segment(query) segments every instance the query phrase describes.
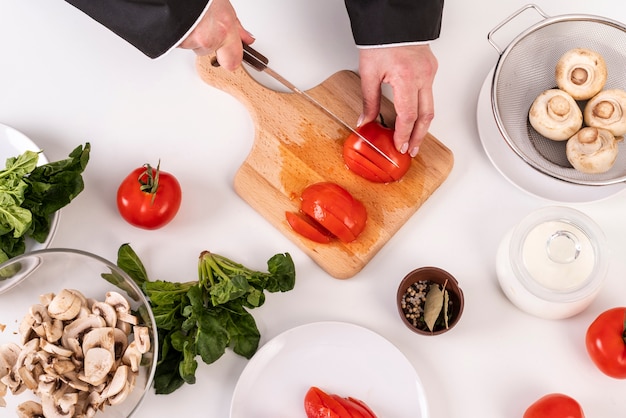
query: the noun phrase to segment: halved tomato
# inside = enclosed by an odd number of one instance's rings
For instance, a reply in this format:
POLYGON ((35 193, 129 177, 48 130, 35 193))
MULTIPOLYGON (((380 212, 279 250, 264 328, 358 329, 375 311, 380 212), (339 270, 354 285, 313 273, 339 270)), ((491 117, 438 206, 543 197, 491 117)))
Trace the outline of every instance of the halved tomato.
POLYGON ((294 231, 308 239, 320 243, 329 243, 332 238, 329 232, 322 227, 307 215, 303 215, 287 211, 285 214, 288 223, 294 231))
POLYGON ((370 122, 358 128, 357 132, 364 137, 381 151, 397 165, 395 165, 368 144, 360 137, 354 133, 350 134, 344 143, 343 150, 344 163, 355 173, 372 182, 387 182, 400 180, 406 173, 410 167, 412 159, 408 153, 403 154, 396 150, 393 140, 394 130, 386 127, 377 122, 370 122), (372 169, 372 165, 378 167, 379 170, 388 175, 388 177, 382 176, 372 169))

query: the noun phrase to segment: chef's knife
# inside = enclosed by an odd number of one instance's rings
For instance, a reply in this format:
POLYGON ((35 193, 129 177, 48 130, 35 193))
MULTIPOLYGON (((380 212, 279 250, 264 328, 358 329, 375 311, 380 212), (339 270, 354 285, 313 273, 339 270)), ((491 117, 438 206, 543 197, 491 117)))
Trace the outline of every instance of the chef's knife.
POLYGON ((244 44, 244 51, 243 60, 253 68, 258 71, 266 73, 274 79, 295 93, 304 98, 319 109, 352 133, 357 136, 378 153, 397 168, 399 168, 398 164, 369 140, 362 135, 353 128, 334 113, 308 94, 297 87, 268 66, 269 60, 257 51, 249 46, 244 44))

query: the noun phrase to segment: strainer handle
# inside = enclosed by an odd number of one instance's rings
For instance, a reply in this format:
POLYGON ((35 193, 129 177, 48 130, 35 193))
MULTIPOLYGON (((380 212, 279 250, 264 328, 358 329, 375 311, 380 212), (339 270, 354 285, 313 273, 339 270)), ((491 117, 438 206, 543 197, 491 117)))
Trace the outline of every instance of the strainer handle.
POLYGON ((498 46, 492 38, 495 32, 496 32, 516 17, 522 13, 526 10, 532 8, 538 13, 545 19, 549 17, 549 15, 545 14, 537 5, 533 4, 527 4, 512 14, 507 18, 500 23, 495 27, 488 33, 487 38, 489 42, 500 55, 503 53, 503 49, 498 46))

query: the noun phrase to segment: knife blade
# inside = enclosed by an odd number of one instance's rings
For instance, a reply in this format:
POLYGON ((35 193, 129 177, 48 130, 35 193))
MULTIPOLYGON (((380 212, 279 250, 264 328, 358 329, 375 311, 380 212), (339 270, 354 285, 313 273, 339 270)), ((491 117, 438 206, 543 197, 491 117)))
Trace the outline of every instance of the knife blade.
POLYGON ((243 61, 259 72, 265 73, 283 85, 293 92, 304 98, 324 113, 333 119, 342 126, 361 139, 365 143, 397 168, 399 168, 398 164, 390 157, 374 144, 329 109, 307 93, 299 88, 268 66, 269 60, 257 51, 248 45, 244 44, 243 47, 244 48, 243 61))

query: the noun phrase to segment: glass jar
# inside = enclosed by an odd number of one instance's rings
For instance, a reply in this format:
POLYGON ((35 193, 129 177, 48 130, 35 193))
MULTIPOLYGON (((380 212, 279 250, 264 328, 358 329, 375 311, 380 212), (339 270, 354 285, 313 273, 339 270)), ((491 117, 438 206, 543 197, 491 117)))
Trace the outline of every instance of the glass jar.
POLYGON ((577 210, 565 207, 554 206, 540 209, 530 214, 504 236, 498 249, 496 260, 496 271, 501 288, 510 301, 523 311, 546 319, 561 319, 573 316, 587 308, 599 292, 605 279, 608 268, 608 259, 606 239, 602 230, 591 218, 577 210))

